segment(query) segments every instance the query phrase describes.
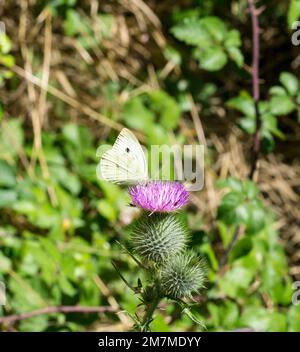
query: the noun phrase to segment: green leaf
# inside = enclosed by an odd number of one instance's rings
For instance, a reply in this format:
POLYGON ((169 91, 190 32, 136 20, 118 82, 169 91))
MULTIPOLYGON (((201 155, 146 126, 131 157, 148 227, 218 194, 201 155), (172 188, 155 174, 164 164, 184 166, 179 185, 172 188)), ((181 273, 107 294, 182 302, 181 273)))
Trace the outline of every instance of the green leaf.
POLYGON ((248 204, 246 208, 247 214, 247 222, 246 220, 247 232, 249 234, 255 234, 257 233, 264 227, 265 223, 265 211, 262 207, 257 204, 253 203, 255 204, 248 204))
POLYGON ((299 83, 297 77, 296 77, 292 74, 288 72, 282 72, 279 79, 280 81, 287 90, 287 91, 290 95, 294 96, 298 93, 299 87, 299 83))
POLYGON ((243 195, 239 192, 237 192, 233 191, 228 193, 223 197, 220 205, 218 209, 218 219, 221 219, 225 224, 230 225, 239 224, 240 220, 236 211, 236 210, 241 203, 242 205, 243 199, 243 195))
POLYGON ((15 171, 7 162, 0 160, 0 186, 11 187, 13 187, 16 183, 16 176, 15 171))
POLYGON ((290 113, 294 110, 295 107, 293 102, 291 98, 289 96, 285 95, 282 95, 278 96, 273 96, 270 101, 270 109, 272 114, 277 115, 286 115, 290 113))
MULTIPOLYGON (((15 62, 15 58, 11 55, 1 55, 0 53, 0 63, 1 63, 5 66, 9 68, 12 68, 14 66, 15 62)), ((7 72, 6 74, 6 78, 10 78, 9 76, 7 77, 7 72)))
POLYGON ((242 129, 249 134, 254 134, 256 127, 256 122, 254 117, 247 116, 249 117, 240 118, 239 124, 242 129))
POLYGON ((261 292, 266 292, 272 301, 278 304, 285 305, 289 305, 293 294, 292 284, 290 279, 288 276, 288 264, 286 258, 285 253, 282 247, 276 244, 274 247, 270 248, 269 252, 265 259, 265 268, 261 274, 262 278, 262 283, 260 289, 261 292))
POLYGON ((232 262, 238 258, 246 256, 252 249, 253 245, 252 240, 249 236, 246 236, 238 241, 232 250, 230 254, 230 262, 232 262))
POLYGON ((210 71, 215 71, 219 70, 225 66, 227 62, 227 56, 223 49, 221 47, 215 46, 214 47, 208 48, 207 49, 199 48, 194 51, 194 57, 199 60, 200 67, 203 69, 210 71))
POLYGON ((7 121, 2 121, 1 125, 0 136, 0 155, 6 154, 9 156, 13 157, 17 156, 19 150, 23 147, 24 137, 24 133, 22 127, 22 123, 20 119, 15 118, 11 118, 7 121))
POLYGON ((234 47, 240 47, 241 45, 241 39, 240 32, 237 30, 231 30, 227 33, 225 41, 225 47, 228 49, 234 47))
POLYGON ((253 328, 257 332, 277 332, 286 331, 287 323, 285 315, 275 311, 270 311, 260 307, 246 307, 240 319, 239 323, 241 327, 249 327, 253 328))
POLYGON ((239 224, 241 222, 244 223, 248 223, 249 221, 249 208, 248 204, 239 204, 235 209, 235 215, 239 224))
POLYGON ((263 152, 267 154, 272 152, 273 151, 275 147, 275 143, 274 138, 269 132, 265 132, 262 139, 262 144, 261 142, 263 152))
POLYGON ((62 292, 71 297, 75 295, 76 294, 76 290, 70 282, 65 276, 61 275, 60 275, 58 279, 59 287, 61 288, 62 292))
POLYGON ((105 38, 111 38, 112 34, 112 29, 114 21, 114 16, 110 14, 102 13, 100 14, 98 14, 96 19, 98 20, 98 24, 101 30, 101 35, 105 38))
POLYGON ((159 116, 159 120, 160 124, 167 130, 173 129, 177 127, 181 114, 179 106, 174 98, 170 96, 165 92, 161 90, 148 93, 151 101, 151 109, 159 116))
POLYGON ((0 208, 3 207, 7 207, 11 206, 15 203, 17 199, 17 195, 15 191, 14 190, 10 190, 0 189, 0 208))
POLYGON ((222 198, 221 203, 218 209, 218 219, 230 226, 233 225, 244 224, 246 228, 246 233, 253 234, 259 232, 265 224, 265 211, 261 202, 257 199, 258 189, 252 181, 247 180, 243 183, 233 178, 229 178, 228 180, 222 181, 222 186, 228 186, 233 190, 228 193, 222 198))
POLYGON ((50 174, 53 181, 54 179, 57 183, 58 182, 68 190, 74 195, 76 195, 80 192, 81 188, 81 184, 79 178, 74 174, 68 171, 64 166, 56 165, 50 165, 49 168, 50 174))
POLYGON ((236 325, 238 319, 240 315, 239 309, 238 305, 234 302, 229 301, 225 301, 223 306, 220 307, 221 319, 222 319, 221 324, 223 326, 227 329, 233 329, 236 325))
POLYGON ((297 95, 296 100, 297 104, 300 104, 300 91, 297 95))
MULTIPOLYGON (((11 271, 12 262, 12 261, 14 261, 7 257, 0 251, 0 267, 1 273, 9 273, 10 269, 11 271)), ((1 283, 2 285, 1 279, 1 275, 0 278, 0 303, 1 301, 1 283)))
POLYGON ((217 304, 211 303, 210 302, 207 304, 207 308, 208 310, 210 315, 209 319, 211 324, 214 326, 219 327, 221 323, 221 316, 219 306, 215 305, 217 304))
POLYGON ((178 39, 190 45, 194 45, 204 47, 211 45, 211 36, 207 30, 205 29, 203 25, 199 19, 191 18, 193 19, 187 19, 181 23, 175 26, 171 29, 172 34, 178 39))
POLYGON ((286 95, 286 90, 281 86, 274 86, 270 88, 270 94, 273 95, 286 95))
POLYGON ((255 115, 255 108, 254 103, 251 97, 247 92, 243 91, 238 96, 231 99, 227 102, 227 106, 228 106, 237 110, 243 113, 244 115, 254 117, 255 115))
POLYGON ((153 112, 146 108, 141 97, 135 97, 127 101, 123 109, 122 119, 128 127, 143 131, 146 131, 152 125, 154 120, 154 116, 153 112))
POLYGON ((39 315, 41 316, 37 316, 27 319, 21 321, 19 327, 20 331, 27 332, 41 332, 45 330, 49 324, 48 318, 50 318, 46 315, 39 315))
POLYGON ((219 266, 218 261, 216 257, 215 253, 210 243, 205 243, 200 247, 201 253, 206 254, 208 258, 213 269, 213 270, 217 271, 219 266))
POLYGON ((106 218, 110 221, 115 221, 117 216, 117 214, 115 209, 111 203, 107 200, 105 199, 101 199, 98 203, 97 209, 102 216, 106 218))
POLYGON ((5 33, 1 32, 0 33, 0 53, 3 54, 7 54, 11 51, 12 43, 10 39, 5 33))
POLYGON ((231 47, 227 49, 228 53, 229 53, 229 57, 240 67, 242 67, 244 63, 244 58, 242 53, 240 49, 235 47, 231 47))
POLYGON ((175 64, 176 65, 180 65, 182 60, 181 57, 181 53, 174 48, 168 45, 164 48, 163 53, 164 55, 167 60, 175 64))
POLYGON ((288 325, 288 331, 293 332, 299 332, 300 330, 300 303, 299 305, 291 306, 288 311, 287 315, 288 325))
POLYGON ((4 109, 2 104, 1 103, 0 101, 0 121, 1 121, 4 115, 4 109))
POLYGON ((233 236, 233 227, 227 226, 224 222, 220 221, 217 221, 218 229, 224 248, 228 247, 229 244, 233 236))
POLYGON ((192 311, 189 307, 185 307, 184 309, 183 307, 182 314, 183 314, 187 315, 191 321, 195 323, 195 324, 200 326, 201 328, 205 328, 205 323, 193 312, 192 311))
POLYGON ((167 133, 163 127, 159 125, 155 124, 156 125, 152 125, 147 131, 146 129, 147 140, 149 145, 160 145, 167 144, 169 139, 167 133))
POLYGON ((222 42, 225 38, 227 33, 227 29, 225 24, 220 18, 213 16, 208 16, 201 19, 200 22, 211 36, 218 43, 222 42))
POLYGON ((24 200, 21 200, 17 202, 18 203, 14 205, 13 208, 15 211, 25 215, 34 214, 36 213, 36 209, 33 202, 28 201, 24 200))
POLYGON ((290 0, 290 4, 287 16, 287 19, 289 28, 292 28, 293 23, 299 19, 300 17, 300 1, 298 0, 290 0))
POLYGON ((226 272, 224 276, 220 278, 219 283, 221 291, 226 295, 233 298, 237 297, 243 294, 249 286, 254 277, 255 273, 245 268, 241 267, 236 267, 226 272))
POLYGON ((243 188, 243 185, 241 181, 234 177, 228 177, 227 179, 219 180, 217 182, 217 187, 222 188, 229 187, 231 190, 239 192, 242 192, 243 188))
POLYGON ((171 330, 167 323, 165 321, 164 317, 160 314, 156 314, 154 319, 151 325, 152 329, 152 331, 163 332, 170 332, 171 330))
POLYGON ((64 138, 70 142, 72 144, 76 145, 81 144, 80 139, 80 134, 78 126, 74 123, 70 123, 65 125, 64 126, 62 130, 62 131, 64 138))
POLYGON ((245 196, 249 199, 253 200, 254 198, 255 200, 259 193, 257 186, 254 182, 249 180, 245 180, 243 184, 243 191, 245 192, 245 196))
POLYGON ((264 114, 261 116, 262 120, 262 132, 263 136, 267 137, 268 135, 268 133, 270 133, 277 137, 281 139, 284 139, 284 134, 277 128, 278 122, 277 124, 277 119, 276 117, 272 115, 267 113, 268 114, 264 114))
POLYGON ((80 15, 77 11, 72 9, 68 9, 66 15, 66 19, 64 22, 64 30, 67 36, 74 36, 79 33, 84 31, 85 26, 82 19, 80 15))
POLYGON ((105 196, 110 202, 110 203, 114 203, 114 201, 116 205, 123 197, 123 194, 120 187, 117 185, 109 182, 103 181, 99 181, 100 186, 105 196))

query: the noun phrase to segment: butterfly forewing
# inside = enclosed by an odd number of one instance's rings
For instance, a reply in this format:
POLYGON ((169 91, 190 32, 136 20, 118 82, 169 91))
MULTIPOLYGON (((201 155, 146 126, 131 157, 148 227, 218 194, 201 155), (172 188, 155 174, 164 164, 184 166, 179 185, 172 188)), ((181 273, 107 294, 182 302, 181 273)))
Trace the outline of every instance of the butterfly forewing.
POLYGON ((148 176, 148 169, 145 154, 139 142, 132 132, 127 129, 123 129, 119 135, 113 147, 104 154, 100 162, 100 172, 102 178, 108 181, 116 183, 138 183, 147 180, 148 176))

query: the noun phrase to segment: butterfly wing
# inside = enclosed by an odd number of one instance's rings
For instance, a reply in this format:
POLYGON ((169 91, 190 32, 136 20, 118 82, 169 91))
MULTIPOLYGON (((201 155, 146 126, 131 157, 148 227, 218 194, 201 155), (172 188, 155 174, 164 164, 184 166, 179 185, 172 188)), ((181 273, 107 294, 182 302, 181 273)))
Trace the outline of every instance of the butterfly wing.
POLYGON ((138 183, 147 180, 148 176, 148 168, 145 154, 139 142, 133 133, 124 127, 120 133, 111 149, 104 153, 100 162, 100 172, 101 178, 114 183, 138 183))

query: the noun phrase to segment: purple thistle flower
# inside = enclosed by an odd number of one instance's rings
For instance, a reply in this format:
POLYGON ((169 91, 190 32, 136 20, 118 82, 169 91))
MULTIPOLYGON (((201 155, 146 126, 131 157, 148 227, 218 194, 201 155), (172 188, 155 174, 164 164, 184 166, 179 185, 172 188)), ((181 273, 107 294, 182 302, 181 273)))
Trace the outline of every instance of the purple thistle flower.
POLYGON ((169 181, 151 181, 145 184, 140 184, 133 186, 129 188, 129 193, 132 199, 132 203, 136 206, 145 210, 153 212, 171 212, 176 210, 180 208, 185 205, 188 201, 188 192, 180 182, 176 181, 173 182, 169 181))

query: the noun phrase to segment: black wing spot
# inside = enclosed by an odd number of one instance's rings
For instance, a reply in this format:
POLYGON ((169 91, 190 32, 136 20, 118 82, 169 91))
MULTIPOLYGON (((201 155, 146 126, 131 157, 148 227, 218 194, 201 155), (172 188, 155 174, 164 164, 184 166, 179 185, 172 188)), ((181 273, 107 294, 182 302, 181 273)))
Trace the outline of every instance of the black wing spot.
POLYGON ((130 150, 127 146, 126 151, 128 154, 130 151, 130 150))

